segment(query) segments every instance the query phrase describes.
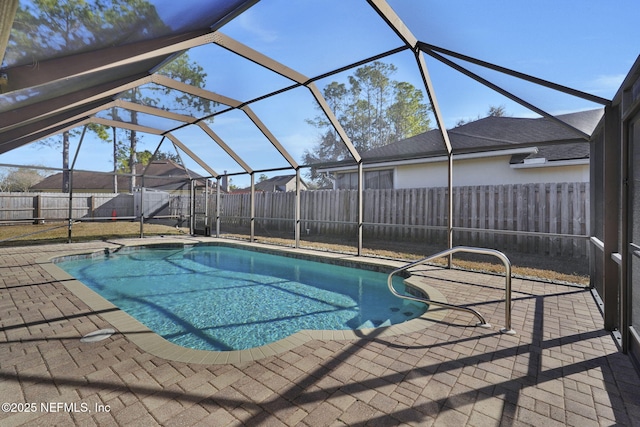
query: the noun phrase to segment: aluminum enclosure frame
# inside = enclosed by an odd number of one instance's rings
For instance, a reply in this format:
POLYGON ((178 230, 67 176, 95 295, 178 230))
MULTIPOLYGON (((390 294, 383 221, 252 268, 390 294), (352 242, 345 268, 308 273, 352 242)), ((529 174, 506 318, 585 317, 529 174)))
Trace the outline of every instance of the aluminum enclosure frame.
MULTIPOLYGON (((185 126, 196 126, 241 168, 243 174, 250 175, 250 239, 255 240, 255 174, 283 168, 256 170, 207 124, 207 120, 231 111, 241 111, 275 149, 288 166, 284 169, 295 171, 294 238, 296 247, 300 247, 301 231, 301 169, 309 166, 300 164, 250 106, 254 103, 299 88, 305 88, 336 131, 357 168, 357 253, 362 255, 364 222, 363 199, 365 162, 316 84, 320 80, 397 53, 411 51, 441 137, 447 160, 447 245, 450 250, 455 242, 453 222, 453 160, 458 153, 451 143, 425 55, 559 125, 586 141, 591 141, 591 135, 561 120, 534 104, 471 71, 465 63, 604 106, 605 118, 602 124, 604 141, 602 158, 591 157, 603 171, 602 189, 592 186, 594 203, 602 203, 604 223, 601 238, 590 235, 592 250, 602 255, 602 264, 598 269, 603 286, 601 298, 605 329, 617 332, 622 350, 640 354, 640 340, 631 323, 631 269, 629 257, 633 255, 630 226, 634 214, 629 205, 629 175, 633 170, 629 156, 629 122, 640 110, 637 93, 640 79, 640 58, 636 63, 614 99, 610 100, 574 89, 419 40, 385 0, 367 0, 367 4, 396 36, 400 46, 316 76, 308 76, 220 32, 223 25, 258 2, 250 0, 239 3, 238 9, 206 28, 189 28, 177 34, 41 61, 37 68, 21 65, 9 69, 9 79, 2 84, 4 94, 17 94, 16 99, 32 88, 44 89, 62 85, 66 91, 36 102, 17 103, 16 109, 0 114, 0 152, 4 152, 91 123, 148 133, 160 137, 155 153, 167 140, 209 174, 220 185, 223 178, 228 177, 195 153, 175 132, 185 126), (209 44, 215 45, 287 79, 290 85, 252 99, 236 99, 183 83, 157 73, 158 69, 184 51, 209 44), (206 116, 190 116, 119 99, 119 94, 148 84, 155 84, 214 102, 227 107, 206 116), (177 127, 164 129, 96 116, 109 108, 119 108, 179 122, 177 127), (73 89, 69 85, 103 73, 113 73, 114 77, 73 89)), ((0 22, 0 51, 4 54, 18 4, 17 0, 3 2, 3 18, 0 22)), ((217 191, 216 234, 220 234, 220 191, 217 191)), ((84 131, 68 172, 74 172, 77 158, 84 138, 84 131)), ((71 238, 72 214, 69 210, 69 238, 71 238)), ((595 215, 591 214, 592 231, 595 227, 595 215)), ((599 274, 592 265, 592 276, 599 274)), ((142 181, 146 175, 146 169, 140 176, 142 181)))

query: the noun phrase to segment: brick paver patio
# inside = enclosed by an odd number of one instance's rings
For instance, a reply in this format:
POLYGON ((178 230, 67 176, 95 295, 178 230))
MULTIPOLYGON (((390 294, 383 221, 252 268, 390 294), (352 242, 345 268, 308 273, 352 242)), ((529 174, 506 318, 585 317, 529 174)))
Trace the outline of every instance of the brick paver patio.
POLYGON ((81 343, 79 338, 98 329, 112 327, 99 312, 94 312, 34 260, 70 250, 115 247, 112 243, 85 243, 0 249, 0 401, 7 403, 0 414, 1 426, 35 425, 132 426, 331 426, 384 425, 447 426, 559 426, 640 425, 640 381, 627 356, 619 353, 611 335, 602 329, 602 319, 588 289, 517 279, 513 280, 513 336, 500 334, 499 327, 504 324, 504 279, 492 275, 427 268, 422 273, 451 303, 467 304, 481 312, 494 327, 487 329, 474 327, 476 319, 464 312, 447 311, 444 318, 416 332, 387 337, 378 330, 351 340, 311 340, 289 351, 250 362, 212 365, 169 361, 146 352, 121 333, 96 343, 81 343))

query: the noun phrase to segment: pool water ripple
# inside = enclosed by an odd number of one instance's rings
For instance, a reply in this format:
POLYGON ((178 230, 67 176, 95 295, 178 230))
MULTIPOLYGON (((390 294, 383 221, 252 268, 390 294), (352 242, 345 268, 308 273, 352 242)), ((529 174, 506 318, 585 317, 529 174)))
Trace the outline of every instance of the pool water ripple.
MULTIPOLYGON (((129 251, 120 254, 58 262, 58 266, 169 341, 185 347, 208 350, 238 350, 256 347, 285 338, 300 330, 331 330, 367 328, 395 324, 417 317, 426 311, 426 305, 396 298, 386 288, 386 274, 222 246, 203 246, 186 249, 148 248, 129 251)), ((397 289, 403 289, 402 279, 398 278, 397 289)))

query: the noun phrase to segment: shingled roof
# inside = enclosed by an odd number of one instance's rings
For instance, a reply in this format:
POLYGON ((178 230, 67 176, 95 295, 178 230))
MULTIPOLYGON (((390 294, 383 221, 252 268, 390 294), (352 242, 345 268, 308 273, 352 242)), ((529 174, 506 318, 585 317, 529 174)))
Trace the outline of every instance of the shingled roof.
MULTIPOLYGON (((544 157, 548 160, 563 160, 589 157, 589 145, 579 134, 556 122, 546 118, 529 118, 497 117, 491 116, 459 126, 448 131, 454 154, 458 154, 523 147, 538 147, 538 153, 530 155, 536 157, 544 157)), ((441 156, 446 155, 441 132, 435 129, 401 141, 367 151, 362 154, 363 159, 368 162, 385 159, 406 159, 441 156)), ((591 134, 603 115, 603 109, 598 109, 556 116, 556 117, 587 134, 591 134)), ((524 157, 520 156, 519 161, 523 161, 524 157)))
MULTIPOLYGON (((281 175, 272 177, 259 182, 255 183, 255 191, 267 192, 282 191, 287 191, 287 185, 297 177, 294 173, 290 175, 281 175)), ((234 193, 246 193, 250 191, 250 187, 237 190, 234 190, 234 193)), ((307 188, 305 183, 301 180, 301 186, 304 191, 307 188)))
MULTIPOLYGON (((144 187, 168 191, 189 190, 189 178, 202 178, 199 174, 187 169, 171 160, 159 160, 151 162, 145 172, 144 187)), ((104 173, 77 171, 73 173, 73 191, 113 192, 113 175, 104 173)), ((48 177, 32 187, 30 191, 61 191, 63 174, 59 173, 48 177)), ((117 175, 118 188, 120 192, 130 190, 130 177, 125 175, 117 175)), ((144 172, 145 165, 136 165, 136 172, 140 174, 144 172)), ((202 183, 204 186, 204 179, 202 179, 202 183)), ((140 178, 138 177, 138 185, 140 178)))

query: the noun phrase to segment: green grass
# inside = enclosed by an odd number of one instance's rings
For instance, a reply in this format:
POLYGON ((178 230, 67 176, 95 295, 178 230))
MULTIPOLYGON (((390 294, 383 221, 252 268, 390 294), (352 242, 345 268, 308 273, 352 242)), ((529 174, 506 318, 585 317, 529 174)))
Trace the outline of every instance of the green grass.
MULTIPOLYGON (((532 278, 555 283, 569 283, 583 285, 589 285, 589 278, 584 269, 584 262, 580 263, 579 268, 572 266, 570 261, 550 257, 512 254, 507 254, 512 262, 512 271, 515 276, 532 278)), ((68 224, 63 222, 55 223, 7 225, 0 226, 0 246, 19 246, 37 244, 64 243, 68 238, 68 224)), ((76 242, 122 238, 135 238, 140 236, 140 224, 136 222, 106 221, 108 222, 77 222, 72 227, 72 242, 76 242)), ((383 241, 368 241, 362 255, 398 260, 414 261, 444 249, 421 246, 405 242, 383 241)), ((504 266, 499 262, 486 261, 486 258, 471 257, 467 259, 456 256, 453 265, 457 268, 503 274, 504 266)), ((346 245, 338 237, 321 241, 302 241, 301 245, 306 248, 343 253, 355 253, 355 245, 346 245)), ((188 229, 156 224, 144 224, 144 236, 165 235, 188 235, 188 229)), ((291 247, 295 242, 289 238, 268 236, 255 238, 257 242, 291 247)), ((248 241, 250 236, 242 234, 226 234, 223 236, 248 241)), ((446 265, 446 259, 442 258, 433 263, 446 265)))
MULTIPOLYGON (((11 246, 33 244, 41 244, 67 242, 68 238, 68 224, 64 222, 51 222, 53 223, 38 224, 0 225, 0 246, 11 246)), ((82 222, 74 223, 72 227, 72 242, 98 240, 106 240, 117 238, 140 237, 140 223, 109 221, 107 222, 82 222)), ((144 224, 144 235, 184 235, 188 230, 157 224, 144 224)))
MULTIPOLYGON (((515 254, 507 253, 512 263, 512 273, 517 277, 530 278, 555 283, 566 283, 587 286, 590 282, 589 277, 584 271, 584 263, 580 262, 578 267, 565 259, 546 256, 533 256, 529 254, 515 254)), ((381 241, 367 240, 367 246, 363 248, 363 255, 403 261, 415 261, 443 250, 445 248, 427 247, 409 242, 396 242, 389 240, 381 241)), ((499 260, 483 256, 467 256, 463 254, 454 256, 452 265, 456 268, 500 274, 504 274, 504 265, 499 260)), ((356 248, 352 245, 341 244, 334 238, 319 242, 307 241, 301 241, 301 246, 305 248, 342 253, 356 253, 356 248)), ((258 242, 291 247, 294 243, 293 239, 282 238, 270 236, 262 236, 254 239, 258 242)), ((224 236, 244 240, 249 240, 248 235, 238 234, 228 234, 224 236)), ((433 264, 447 266, 447 257, 434 260, 433 264)))

